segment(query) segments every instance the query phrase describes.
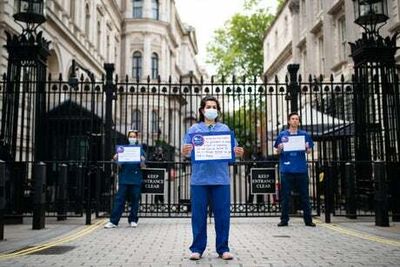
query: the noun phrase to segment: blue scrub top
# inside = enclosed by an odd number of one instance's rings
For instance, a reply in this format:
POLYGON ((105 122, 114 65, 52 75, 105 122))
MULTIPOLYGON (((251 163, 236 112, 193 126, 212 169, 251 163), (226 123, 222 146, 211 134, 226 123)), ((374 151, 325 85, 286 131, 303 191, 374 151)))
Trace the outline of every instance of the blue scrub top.
MULTIPOLYGON (((307 173, 307 168, 306 155, 305 151, 294 151, 288 152, 282 151, 280 154, 280 173, 307 173)), ((308 142, 310 150, 314 145, 312 138, 306 131, 300 130, 297 131, 297 134, 290 134, 289 130, 285 130, 280 133, 275 142, 274 147, 278 149, 278 145, 282 143, 282 139, 284 139, 290 136, 305 136, 305 142, 308 142)))
MULTIPOLYGON (((192 163, 192 170, 191 185, 230 185, 229 168, 228 162, 214 161, 204 162, 192 163)), ((204 122, 200 122, 191 126, 188 130, 184 138, 184 144, 191 144, 191 139, 189 135, 195 133, 221 132, 230 131, 229 127, 227 125, 218 122, 211 127, 208 127, 204 122)), ((237 144, 236 139, 234 144, 237 144)))
MULTIPOLYGON (((140 165, 140 163, 120 163, 119 166, 120 166, 119 177, 118 175, 119 180, 119 184, 126 184, 141 185, 143 180, 143 177, 140 165)), ((141 155, 144 156, 144 153, 142 148, 141 151, 141 155)))

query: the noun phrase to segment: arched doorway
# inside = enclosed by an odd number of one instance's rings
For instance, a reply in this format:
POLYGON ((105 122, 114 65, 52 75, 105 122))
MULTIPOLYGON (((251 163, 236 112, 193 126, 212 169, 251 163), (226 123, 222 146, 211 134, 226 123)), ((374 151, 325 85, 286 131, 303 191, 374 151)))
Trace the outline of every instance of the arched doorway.
POLYGON ((60 65, 58 57, 54 49, 53 48, 50 52, 50 56, 48 58, 48 74, 51 74, 51 78, 52 80, 56 80, 59 78, 60 70, 60 65))

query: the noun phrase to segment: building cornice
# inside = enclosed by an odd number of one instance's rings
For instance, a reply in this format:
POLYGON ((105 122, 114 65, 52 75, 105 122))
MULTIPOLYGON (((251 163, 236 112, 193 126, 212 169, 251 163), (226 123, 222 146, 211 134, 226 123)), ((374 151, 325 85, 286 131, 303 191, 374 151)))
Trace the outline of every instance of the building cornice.
POLYGON ((317 33, 321 32, 323 24, 323 20, 320 18, 319 18, 311 29, 310 32, 310 33, 315 34, 319 34, 317 33))
POLYGON ((337 13, 341 11, 344 5, 344 0, 336 0, 338 1, 334 2, 328 10, 327 12, 329 15, 333 15, 333 16, 337 14, 337 13))
POLYGON ((272 78, 274 77, 269 77, 273 74, 278 72, 278 71, 282 66, 292 55, 292 42, 289 42, 281 52, 279 55, 266 71, 265 70, 264 75, 268 78, 272 78))

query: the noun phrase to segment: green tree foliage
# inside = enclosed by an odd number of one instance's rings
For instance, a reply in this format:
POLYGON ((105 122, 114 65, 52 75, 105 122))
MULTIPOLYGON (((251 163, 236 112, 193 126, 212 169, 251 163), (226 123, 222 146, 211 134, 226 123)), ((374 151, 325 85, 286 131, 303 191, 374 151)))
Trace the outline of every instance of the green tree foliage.
POLYGON ((237 109, 233 111, 229 112, 225 114, 223 119, 226 124, 232 129, 234 129, 236 139, 239 145, 245 149, 245 158, 248 159, 255 151, 257 147, 256 141, 257 139, 257 131, 261 131, 260 134, 263 134, 262 129, 257 127, 261 125, 265 125, 265 116, 263 108, 266 104, 264 102, 258 99, 250 99, 246 101, 246 105, 242 105, 237 109))
POLYGON ((280 10, 285 2, 287 1, 285 0, 277 0, 278 2, 278 6, 277 10, 280 10))
POLYGON ((207 62, 215 65, 219 76, 228 76, 230 75, 245 76, 259 75, 263 73, 263 39, 265 31, 273 20, 275 16, 271 14, 269 10, 264 8, 259 8, 260 0, 245 0, 244 5, 244 13, 237 13, 229 20, 225 23, 224 27, 215 31, 213 39, 208 45, 207 50, 208 54, 208 58, 207 62))

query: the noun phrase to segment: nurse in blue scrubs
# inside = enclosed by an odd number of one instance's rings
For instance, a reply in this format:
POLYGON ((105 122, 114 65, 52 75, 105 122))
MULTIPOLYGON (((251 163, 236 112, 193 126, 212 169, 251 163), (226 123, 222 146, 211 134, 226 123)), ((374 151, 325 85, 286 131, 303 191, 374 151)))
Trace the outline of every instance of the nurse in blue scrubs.
MULTIPOLYGON (((230 252, 228 244, 230 223, 230 179, 228 162, 214 161, 194 163, 192 165, 191 190, 192 212, 192 224, 193 242, 190 248, 191 251, 190 260, 199 260, 205 250, 207 241, 207 205, 210 203, 214 216, 216 236, 216 250, 219 256, 225 260, 230 260, 234 258, 230 252)), ((199 111, 200 118, 199 122, 191 126, 185 136, 182 151, 183 155, 190 156, 193 149, 190 134, 198 133, 219 132, 231 131, 228 126, 218 121, 218 117, 221 111, 220 105, 218 101, 215 97, 209 96, 201 100, 199 111)), ((234 151, 236 156, 242 156, 244 151, 243 148, 235 146, 234 151)))
MULTIPOLYGON (((119 187, 115 197, 114 206, 113 210, 111 214, 110 219, 104 227, 104 228, 108 229, 117 227, 121 217, 125 209, 125 204, 127 196, 130 195, 131 202, 130 203, 130 211, 128 219, 129 226, 135 228, 138 226, 138 215, 139 205, 141 194, 141 189, 143 178, 141 169, 145 167, 145 159, 144 154, 142 149, 141 151, 141 163, 124 163, 120 164, 120 169, 118 177, 119 184, 118 182, 119 187)), ((128 137, 129 145, 138 145, 138 131, 134 130, 128 130, 128 137)), ((117 160, 119 155, 115 154, 112 160, 117 160)))

